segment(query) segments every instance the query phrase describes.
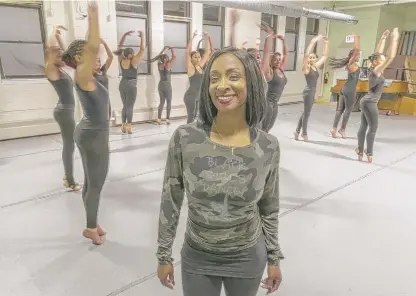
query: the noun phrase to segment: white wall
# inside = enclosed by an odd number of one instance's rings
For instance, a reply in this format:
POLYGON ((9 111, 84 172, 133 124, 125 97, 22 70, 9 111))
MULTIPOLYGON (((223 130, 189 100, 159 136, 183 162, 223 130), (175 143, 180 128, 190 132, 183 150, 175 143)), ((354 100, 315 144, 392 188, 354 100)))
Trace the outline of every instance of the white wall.
MULTIPOLYGON (((18 80, 0 80, 0 140, 4 139, 60 132, 52 117, 54 107, 56 103, 56 95, 50 84, 44 79, 18 80)), ((75 1, 48 1, 44 6, 44 10, 52 10, 53 16, 45 14, 46 26, 46 33, 50 34, 54 24, 64 24, 69 30, 64 37, 68 43, 75 38, 85 38, 87 27, 86 20, 75 20, 75 1)), ((138 77, 138 94, 135 109, 134 120, 140 122, 156 118, 159 99, 157 89, 159 77, 156 65, 152 64, 152 75, 142 75, 138 77)), ((305 84, 305 80, 301 71, 302 54, 305 48, 306 19, 302 17, 300 25, 297 71, 287 72, 288 83, 281 99, 282 103, 302 100, 301 94, 305 84)), ((150 33, 147 39, 151 44, 151 56, 156 56, 164 46, 163 9, 163 1, 151 1, 150 16, 150 33)), ((99 4, 101 17, 100 24, 102 35, 111 48, 115 49, 117 45, 116 14, 114 0, 100 0, 99 4), (109 14, 110 22, 106 21, 109 14)), ((242 11, 240 20, 236 30, 236 44, 241 44, 246 40, 250 41, 248 46, 254 46, 255 39, 260 37, 260 29, 255 25, 261 22, 261 14, 256 12, 242 11)), ((188 77, 184 74, 172 76, 173 93, 172 112, 172 117, 186 116, 186 112, 183 102, 183 96, 188 86, 188 77)), ((115 59, 109 72, 110 82, 109 88, 111 104, 117 115, 116 123, 120 122, 119 114, 122 107, 118 91, 118 66, 115 59)), ((202 31, 203 5, 195 3, 191 5, 191 31, 197 30, 202 31)), ((280 16, 279 21, 279 33, 284 35, 285 28, 285 16, 280 16)), ((226 15, 225 37, 226 45, 228 41, 228 11, 226 15)), ((79 121, 81 115, 81 110, 78 104, 76 116, 79 121)), ((326 22, 321 22, 320 28, 321 32, 326 30, 326 22)))

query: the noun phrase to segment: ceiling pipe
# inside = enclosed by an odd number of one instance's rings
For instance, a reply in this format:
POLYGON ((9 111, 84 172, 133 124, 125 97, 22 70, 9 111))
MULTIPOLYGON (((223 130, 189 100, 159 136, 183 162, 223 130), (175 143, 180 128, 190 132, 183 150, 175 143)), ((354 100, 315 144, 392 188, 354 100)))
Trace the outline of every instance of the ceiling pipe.
POLYGON ((300 6, 296 6, 294 3, 289 4, 283 1, 251 0, 232 0, 210 1, 206 1, 190 0, 193 2, 210 5, 253 11, 254 11, 276 15, 282 15, 294 17, 303 17, 335 21, 351 24, 357 24, 358 20, 356 17, 338 12, 328 10, 310 9, 304 8, 300 6))
POLYGON ((406 4, 415 3, 416 1, 384 1, 386 2, 382 2, 370 4, 356 5, 354 6, 336 7, 336 10, 342 10, 340 11, 348 10, 352 10, 362 8, 367 8, 384 6, 389 5, 402 4, 406 4))

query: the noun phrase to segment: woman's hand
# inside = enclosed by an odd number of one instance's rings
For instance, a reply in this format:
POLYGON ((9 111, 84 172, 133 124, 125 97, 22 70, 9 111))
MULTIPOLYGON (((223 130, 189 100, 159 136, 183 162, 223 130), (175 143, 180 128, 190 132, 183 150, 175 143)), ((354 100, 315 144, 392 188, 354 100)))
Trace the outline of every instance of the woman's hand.
POLYGON ((55 35, 61 35, 61 30, 68 31, 67 28, 61 25, 55 25, 53 31, 54 29, 55 35))
POLYGON ((398 40, 400 36, 399 32, 397 27, 395 28, 394 28, 392 32, 390 34, 391 39, 396 40, 398 40))
POLYGON ((144 32, 142 31, 138 31, 138 37, 143 38, 144 34, 144 32))
POLYGON ((240 17, 239 13, 237 9, 233 9, 231 12, 230 17, 231 15, 230 21, 231 25, 236 25, 238 22, 240 17))
POLYGON ((327 36, 323 36, 322 39, 326 45, 328 42, 328 37, 327 36))
POLYGON ((157 274, 160 281, 162 285, 170 289, 173 289, 175 284, 174 275, 174 268, 172 264, 162 265, 159 264, 157 270, 157 274))
POLYGON ((279 286, 282 281, 282 276, 281 271, 279 266, 269 265, 268 264, 267 271, 268 276, 267 278, 262 280, 262 288, 266 289, 268 290, 267 294, 270 294, 278 290, 279 286))
POLYGON ((390 31, 389 30, 385 30, 382 35, 382 38, 386 39, 390 34, 390 31))

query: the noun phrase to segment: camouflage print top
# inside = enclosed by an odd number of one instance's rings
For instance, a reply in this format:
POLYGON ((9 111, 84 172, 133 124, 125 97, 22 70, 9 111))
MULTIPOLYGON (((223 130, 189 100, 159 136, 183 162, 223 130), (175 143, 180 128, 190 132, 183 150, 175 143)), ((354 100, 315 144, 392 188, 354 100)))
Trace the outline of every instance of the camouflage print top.
POLYGON ((175 131, 170 141, 160 210, 157 258, 162 265, 172 262, 172 247, 176 233, 181 208, 185 192, 188 199, 188 218, 186 232, 186 238, 206 253, 219 254, 233 253, 247 249, 255 245, 263 230, 265 238, 269 264, 278 265, 283 256, 278 241, 279 185, 279 171, 280 152, 278 140, 273 136, 253 128, 254 135, 250 145, 232 150, 228 147, 212 142, 209 137, 209 133, 194 122, 180 127, 175 131))

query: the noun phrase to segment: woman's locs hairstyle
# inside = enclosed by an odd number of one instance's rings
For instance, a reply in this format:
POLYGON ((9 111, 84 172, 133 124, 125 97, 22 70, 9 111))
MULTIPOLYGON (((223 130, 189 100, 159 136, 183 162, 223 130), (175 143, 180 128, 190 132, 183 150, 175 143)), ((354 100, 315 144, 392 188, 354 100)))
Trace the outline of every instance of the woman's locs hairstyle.
POLYGON ((220 55, 227 54, 232 54, 240 60, 244 66, 246 79, 246 91, 247 95, 246 108, 246 119, 249 126, 255 128, 261 120, 265 112, 265 93, 262 75, 261 71, 255 58, 246 51, 231 47, 227 47, 214 53, 212 57, 208 62, 203 75, 200 93, 199 115, 198 124, 208 127, 211 127, 217 114, 217 110, 211 99, 209 91, 210 81, 210 73, 213 63, 220 55))
POLYGON ((86 42, 85 40, 77 39, 79 40, 74 40, 68 47, 68 48, 62 57, 62 61, 68 66, 75 69, 77 68, 77 63, 75 59, 75 56, 80 55, 82 55, 86 42))
POLYGON ((146 60, 150 63, 157 62, 155 61, 160 61, 168 55, 163 52, 167 49, 169 49, 172 47, 166 46, 160 51, 160 53, 158 55, 149 60, 146 60))
POLYGON ((329 63, 330 67, 334 69, 346 67, 348 64, 350 59, 355 53, 355 49, 351 49, 347 57, 343 58, 339 58, 339 59, 332 57, 329 58, 329 63))

